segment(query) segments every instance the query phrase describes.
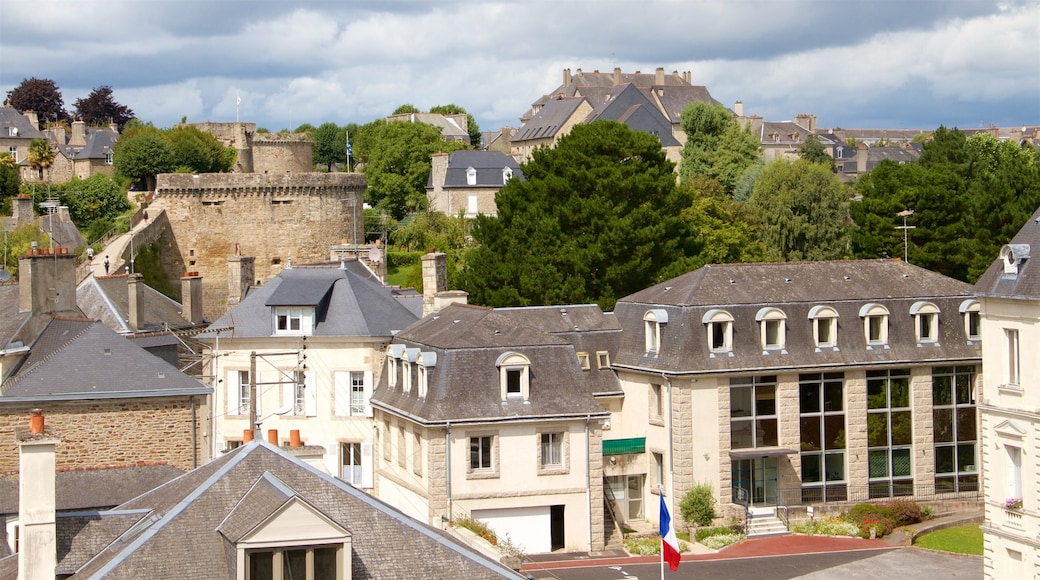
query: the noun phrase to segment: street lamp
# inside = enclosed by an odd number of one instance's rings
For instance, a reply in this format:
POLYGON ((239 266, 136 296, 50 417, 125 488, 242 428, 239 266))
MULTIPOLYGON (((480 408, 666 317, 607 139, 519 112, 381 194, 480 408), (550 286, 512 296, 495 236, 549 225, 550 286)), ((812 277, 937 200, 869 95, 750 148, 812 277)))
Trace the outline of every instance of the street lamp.
POLYGON ((907 225, 907 218, 915 213, 913 209, 908 209, 895 214, 903 218, 903 226, 896 226, 895 229, 904 231, 904 262, 908 262, 908 230, 914 229, 917 227, 907 225))

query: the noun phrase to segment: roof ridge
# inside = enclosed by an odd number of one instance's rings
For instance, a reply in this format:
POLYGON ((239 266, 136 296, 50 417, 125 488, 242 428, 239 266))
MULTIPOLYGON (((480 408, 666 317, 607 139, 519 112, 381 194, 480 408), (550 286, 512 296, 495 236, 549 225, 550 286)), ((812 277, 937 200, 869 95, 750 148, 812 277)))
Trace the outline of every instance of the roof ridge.
MULTIPOLYGON (((55 316, 48 323, 42 332, 38 335, 34 345, 45 335, 47 331, 55 321, 90 322, 90 324, 84 325, 80 331, 75 333, 59 346, 28 367, 20 370, 0 387, 0 394, 17 384, 47 363, 85 333, 100 322, 87 319, 67 318, 62 318, 55 316)), ((32 352, 33 346, 30 346, 30 353, 32 352)))

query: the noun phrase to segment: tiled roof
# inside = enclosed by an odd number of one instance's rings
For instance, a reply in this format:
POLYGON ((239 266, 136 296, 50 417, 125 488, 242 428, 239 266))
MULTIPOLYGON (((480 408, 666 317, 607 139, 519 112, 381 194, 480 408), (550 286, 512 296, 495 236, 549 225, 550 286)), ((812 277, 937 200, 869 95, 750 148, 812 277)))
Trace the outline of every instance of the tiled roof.
POLYGON ((99 322, 80 319, 54 318, 31 346, 30 352, 15 374, 3 383, 0 401, 53 399, 61 400, 209 394, 211 389, 130 341, 118 335, 99 322))
POLYGON ((611 88, 608 98, 591 112, 584 122, 588 123, 597 120, 610 120, 623 123, 633 129, 656 135, 661 141, 663 146, 679 146, 678 141, 672 136, 670 122, 661 113, 647 96, 632 84, 618 85, 611 88))
MULTIPOLYGON (((421 296, 403 297, 369 277, 363 265, 355 261, 347 261, 342 270, 337 263, 319 267, 296 267, 284 270, 263 286, 250 292, 243 301, 211 325, 211 329, 234 328, 221 333, 221 338, 257 338, 274 336, 271 311, 273 298, 279 305, 305 304, 318 306, 313 336, 348 337, 390 337, 419 318, 406 302, 417 301, 421 307, 421 296)), ((211 330, 199 335, 198 339, 213 339, 217 334, 211 330)))
POLYGON ((709 265, 619 300, 614 312, 624 330, 615 366, 673 373, 754 372, 788 369, 887 364, 918 364, 929 361, 981 360, 981 343, 967 340, 960 307, 970 296, 971 286, 898 260, 852 260, 847 261, 709 265), (709 352, 704 316, 713 309, 725 310, 733 317, 733 354, 709 352), (889 310, 889 339, 887 347, 867 347, 860 310, 872 302, 889 310), (931 344, 918 344, 910 308, 917 301, 930 301, 940 309, 939 340, 931 344), (776 308, 785 314, 786 342, 784 350, 763 350, 757 317, 763 308, 776 308), (831 307, 838 315, 838 348, 816 348, 810 312, 819 305, 831 307), (658 353, 646 353, 643 318, 650 309, 663 309, 669 321, 661 325, 661 346, 658 353))
POLYGON ((151 522, 108 546, 71 578, 105 577, 110 579, 159 578, 234 578, 234 557, 229 557, 228 547, 234 548, 217 529, 224 525, 237 530, 232 535, 243 533, 244 523, 232 524, 227 516, 243 507, 259 505, 249 497, 258 482, 266 480, 264 493, 268 496, 277 483, 352 535, 351 577, 356 579, 375 578, 523 578, 512 571, 456 541, 441 530, 422 524, 363 492, 305 464, 272 445, 257 441, 242 447, 121 506, 120 510, 151 510, 151 522))
MULTIPOLYGON (((123 333, 135 331, 129 325, 129 317, 128 276, 124 274, 98 277, 89 276, 76 288, 77 304, 87 317, 101 321, 112 330, 123 333)), ((192 326, 190 322, 183 318, 181 304, 145 284, 142 280, 144 301, 141 305, 141 318, 138 330, 158 330, 166 328, 175 330, 192 326)))
POLYGON ((81 512, 66 514, 57 514, 56 526, 57 540, 57 565, 56 574, 61 575, 72 575, 97 554, 138 522, 149 516, 149 509, 121 512, 81 512))
POLYGON ((503 183, 503 170, 506 166, 511 169, 513 177, 523 179, 523 173, 515 159, 510 156, 497 151, 474 151, 464 150, 451 153, 449 157, 443 187, 448 188, 485 187, 501 187, 503 183), (468 184, 467 172, 470 167, 476 170, 476 182, 473 186, 468 184))
POLYGON ((1009 243, 1013 248, 1017 247, 1012 260, 1017 262, 1018 274, 1006 274, 1004 267, 1006 260, 999 256, 994 256, 995 260, 974 286, 975 292, 983 296, 988 296, 1036 300, 1040 298, 1040 262, 1033 260, 1031 254, 1036 253, 1040 259, 1040 208, 1026 222, 1009 243))
POLYGON ((514 143, 531 140, 549 139, 554 137, 585 100, 583 97, 552 98, 545 104, 538 113, 519 128, 510 141, 514 143))
POLYGON ((399 334, 394 343, 436 354, 436 365, 426 370, 429 390, 421 400, 415 387, 406 394, 401 385, 389 389, 385 372, 373 396, 373 404, 429 422, 483 421, 510 418, 542 418, 606 413, 593 397, 597 392, 617 392, 620 388, 613 372, 583 371, 578 361, 574 336, 599 333, 599 339, 608 349, 611 336, 619 333, 611 316, 604 315, 596 306, 584 306, 497 310, 454 304, 441 310, 438 315, 427 317, 399 334), (502 400, 499 357, 508 352, 518 353, 530 361, 530 395, 527 401, 502 400), (574 311, 574 319, 561 313, 562 308, 574 311), (588 329, 581 326, 583 321, 589 321, 588 329))
MULTIPOLYGON (((58 471, 56 475, 56 510, 63 511, 110 508, 127 501, 183 474, 182 470, 166 464, 153 465, 134 465, 58 471)), ((0 514, 18 514, 19 491, 18 486, 19 478, 17 473, 0 477, 0 514)))

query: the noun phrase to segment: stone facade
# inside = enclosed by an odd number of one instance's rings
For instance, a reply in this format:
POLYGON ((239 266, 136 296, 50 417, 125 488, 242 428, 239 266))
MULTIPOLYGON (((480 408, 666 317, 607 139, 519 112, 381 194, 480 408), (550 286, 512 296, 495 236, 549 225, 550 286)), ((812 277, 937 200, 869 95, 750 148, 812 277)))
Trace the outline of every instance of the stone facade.
POLYGON ((18 472, 19 458, 14 436, 15 429, 25 429, 31 408, 43 409, 48 432, 62 439, 57 448, 56 466, 60 469, 68 469, 135 464, 142 462, 164 462, 183 470, 192 469, 208 460, 202 435, 205 412, 203 397, 195 397, 194 423, 196 432, 192 433, 192 397, 181 396, 144 399, 120 399, 7 404, 0 414, 0 473, 18 472))
POLYGON ((274 174, 292 172, 313 172, 313 141, 309 135, 304 133, 256 133, 256 123, 232 122, 220 123, 206 122, 190 124, 200 130, 213 135, 223 146, 235 148, 237 154, 236 163, 233 170, 238 173, 267 173, 274 174))
POLYGON ((359 204, 366 187, 364 175, 341 173, 252 174, 166 174, 158 176, 157 191, 169 219, 170 227, 162 238, 162 266, 175 287, 183 271, 196 271, 203 277, 203 312, 209 318, 214 319, 225 312, 228 299, 228 257, 236 254, 237 247, 243 255, 254 256, 256 281, 261 283, 275 276, 292 261, 298 263, 327 261, 329 249, 343 238, 363 237, 361 215, 355 225, 351 207, 352 200, 359 204))

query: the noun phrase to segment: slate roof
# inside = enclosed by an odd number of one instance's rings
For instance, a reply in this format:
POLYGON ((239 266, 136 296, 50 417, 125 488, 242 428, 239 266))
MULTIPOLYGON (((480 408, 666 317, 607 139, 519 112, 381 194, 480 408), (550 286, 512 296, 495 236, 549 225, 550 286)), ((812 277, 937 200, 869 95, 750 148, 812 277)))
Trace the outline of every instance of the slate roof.
MULTIPOLYGON (((61 470, 56 473, 56 511, 77 511, 101 508, 111 508, 136 497, 183 474, 182 470, 166 464, 134 465, 88 469, 61 470)), ((19 504, 18 473, 0 476, 0 514, 17 514, 19 504)))
POLYGON ((0 387, 0 402, 11 401, 69 400, 188 395, 203 395, 211 393, 212 389, 109 329, 97 321, 54 317, 31 346, 30 352, 17 369, 0 387))
POLYGON ((590 123, 596 120, 608 120, 620 122, 635 130, 641 131, 655 135, 661 140, 663 146, 678 146, 679 142, 672 136, 670 123, 647 96, 632 84, 618 85, 611 88, 607 99, 596 107, 583 122, 590 123))
POLYGON ((435 113, 421 112, 417 113, 400 114, 387 117, 387 121, 397 121, 418 122, 428 124, 436 127, 441 130, 442 136, 447 140, 455 140, 469 142, 468 126, 460 126, 452 116, 435 113))
MULTIPOLYGON (((478 188, 503 187, 503 168, 508 167, 512 170, 513 177, 523 179, 523 174, 519 165, 513 157, 497 151, 478 151, 463 150, 452 152, 449 156, 443 186, 445 188, 478 188), (467 172, 470 167, 476 170, 476 183, 472 185, 468 184, 467 172)), ((432 182, 433 177, 432 171, 427 186, 428 190, 434 186, 432 182)))
POLYGON ((892 259, 839 261, 709 265, 621 299, 614 310, 623 330, 620 351, 614 362, 615 367, 674 373, 750 372, 758 373, 788 369, 907 364, 956 361, 981 361, 981 344, 967 339, 960 307, 971 295, 971 285, 892 259), (734 317, 732 355, 710 353, 704 316, 711 309, 724 309, 734 317), (760 323, 755 319, 763 307, 776 307, 786 314, 786 348, 782 351, 764 351, 760 342, 760 323), (889 347, 867 346, 859 310, 872 302, 889 310, 889 347), (816 348, 809 312, 818 305, 831 306, 838 314, 838 348, 816 348), (911 307, 917 301, 930 301, 939 308, 939 340, 933 344, 917 344, 911 307), (663 309, 669 321, 661 325, 661 348, 656 355, 645 352, 643 317, 649 309, 663 309))
POLYGON ((405 393, 401 387, 389 388, 385 372, 372 396, 372 405, 427 423, 472 421, 481 422, 509 419, 553 418, 609 415, 595 400, 595 394, 621 391, 616 376, 607 369, 583 371, 577 359, 574 335, 601 335, 589 340, 608 349, 621 330, 612 316, 604 315, 596 305, 505 309, 490 309, 467 305, 453 304, 411 326, 395 337, 394 343, 436 354, 436 365, 427 369, 429 389, 424 399, 419 399, 417 388, 405 393), (520 353, 530 361, 530 395, 528 401, 501 400, 499 357, 508 352, 520 353), (565 318, 560 310, 568 311, 565 318))
MULTIPOLYGON (((281 498, 288 494, 312 507, 352 535, 351 577, 356 579, 377 578, 523 578, 519 574, 457 542, 445 532, 419 522, 359 490, 313 468, 266 442, 254 441, 118 507, 115 513, 132 514, 144 509, 149 513, 139 524, 101 550, 71 578, 235 578, 234 558, 228 555, 233 545, 220 530, 235 536, 262 523, 270 509, 257 500, 281 498)), ((103 520, 109 512, 100 513, 103 520)))
POLYGON ((1038 208, 1026 223, 1016 234, 1009 243, 1012 247, 1018 246, 1015 256, 1028 256, 1018 264, 1018 274, 1004 274, 1005 260, 998 256, 974 286, 975 291, 979 296, 1040 300, 1040 264, 1032 259, 1031 254, 1036 253, 1040 259, 1040 208, 1038 208))
POLYGON ((295 267, 284 270, 260 288, 251 290, 244 300, 212 324, 209 330, 198 335, 200 341, 217 337, 216 329, 233 328, 220 334, 221 338, 257 338, 274 336, 272 307, 279 305, 316 305, 314 332, 309 336, 346 337, 389 337, 417 320, 421 309, 421 295, 408 292, 399 292, 378 283, 358 261, 346 261, 342 269, 339 263, 310 267, 295 267))
POLYGON ((582 97, 551 98, 544 105, 533 117, 521 126, 510 141, 514 143, 530 140, 548 139, 553 137, 573 115, 580 105, 586 100, 582 97))
POLYGON ((106 159, 119 135, 117 131, 109 127, 85 127, 85 146, 76 146, 67 144, 57 144, 59 151, 66 157, 73 160, 86 159, 106 159))
POLYGON ((0 106, 0 138, 8 139, 14 138, 28 140, 45 137, 36 127, 33 127, 29 119, 12 107, 6 106, 0 106))
POLYGON ((129 326, 129 295, 128 275, 122 274, 109 276, 89 276, 76 288, 77 304, 87 317, 101 321, 109 328, 120 333, 127 333, 139 331, 170 329, 174 330, 194 326, 183 317, 181 304, 144 284, 140 328, 136 330, 129 326))
POLYGON ((0 350, 6 349, 19 333, 19 329, 31 318, 30 312, 19 312, 20 291, 17 282, 0 283, 0 350))
POLYGON ((660 103, 660 107, 664 112, 672 124, 679 124, 681 120, 681 112, 692 102, 702 102, 714 105, 723 104, 711 96, 706 86, 697 85, 669 85, 667 86, 655 86, 652 90, 654 98, 660 103))

